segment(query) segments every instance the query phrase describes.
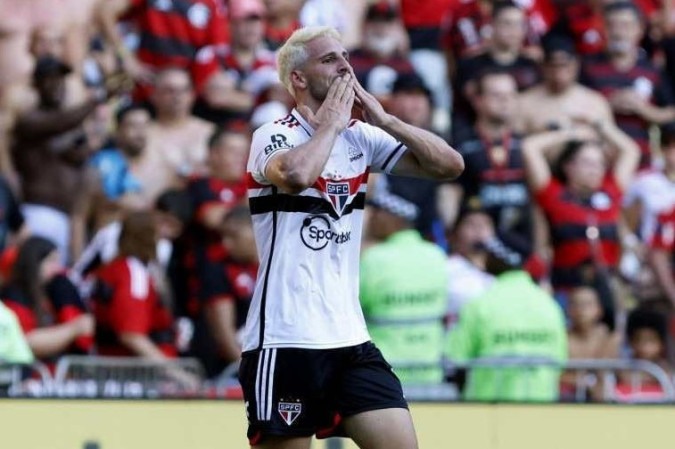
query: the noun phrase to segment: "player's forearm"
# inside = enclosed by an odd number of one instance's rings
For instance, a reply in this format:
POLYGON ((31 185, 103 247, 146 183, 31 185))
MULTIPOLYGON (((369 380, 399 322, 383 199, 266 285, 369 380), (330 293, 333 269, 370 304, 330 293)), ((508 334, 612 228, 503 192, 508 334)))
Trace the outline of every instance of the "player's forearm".
POLYGON ((307 142, 279 156, 280 162, 279 170, 285 181, 285 184, 290 187, 292 191, 299 192, 313 185, 321 174, 327 162, 340 130, 336 124, 332 123, 328 123, 317 129, 311 139, 307 142))
POLYGON ((391 114, 390 119, 381 125, 382 129, 405 145, 428 175, 437 179, 453 179, 458 177, 464 169, 464 163, 461 155, 450 146, 440 137, 430 132, 406 123, 391 114))

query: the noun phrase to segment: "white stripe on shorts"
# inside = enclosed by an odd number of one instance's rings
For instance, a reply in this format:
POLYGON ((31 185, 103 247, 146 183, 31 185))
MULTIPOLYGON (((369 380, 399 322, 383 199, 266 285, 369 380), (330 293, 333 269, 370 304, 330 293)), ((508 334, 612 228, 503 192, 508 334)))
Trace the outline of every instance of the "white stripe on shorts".
POLYGON ((255 388, 255 398, 257 410, 257 414, 256 415, 258 420, 260 420, 262 415, 261 410, 260 386, 262 379, 261 380, 262 372, 262 361, 264 350, 262 350, 259 354, 257 365, 257 370, 255 388))
POLYGON ((275 365, 277 352, 277 348, 273 348, 271 356, 270 367, 268 377, 267 394, 268 402, 267 400, 266 420, 271 420, 272 408, 273 402, 272 397, 274 378, 275 365))

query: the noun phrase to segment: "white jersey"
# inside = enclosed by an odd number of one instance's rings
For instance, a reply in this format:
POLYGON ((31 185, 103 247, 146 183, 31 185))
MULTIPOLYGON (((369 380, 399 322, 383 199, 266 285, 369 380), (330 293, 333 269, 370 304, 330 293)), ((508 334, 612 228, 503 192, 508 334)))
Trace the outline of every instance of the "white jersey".
POLYGON ((360 305, 358 293, 359 279, 359 258, 366 187, 369 171, 389 172, 405 151, 405 146, 380 129, 355 120, 338 136, 324 170, 313 186, 296 195, 284 193, 270 183, 264 176, 266 166, 272 157, 307 142, 314 131, 297 111, 293 111, 283 119, 264 125, 254 133, 247 171, 249 175, 249 198, 260 264, 256 285, 244 331, 244 351, 260 348, 289 347, 315 349, 336 348, 360 344, 370 340, 360 305))

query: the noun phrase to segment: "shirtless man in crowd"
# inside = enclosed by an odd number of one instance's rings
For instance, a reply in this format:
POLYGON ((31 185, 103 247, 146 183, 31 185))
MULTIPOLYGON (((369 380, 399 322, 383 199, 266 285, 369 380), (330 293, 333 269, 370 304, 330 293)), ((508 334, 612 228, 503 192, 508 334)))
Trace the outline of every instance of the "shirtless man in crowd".
POLYGON ((543 42, 544 54, 544 59, 542 63, 542 70, 543 82, 527 91, 521 95, 519 111, 523 130, 526 134, 536 133, 558 128, 569 127, 574 120, 582 118, 588 123, 610 122, 614 121, 609 103, 602 95, 578 83, 579 59, 572 40, 562 36, 552 36, 543 42))
POLYGON ((39 97, 39 106, 17 115, 13 130, 12 155, 20 178, 24 204, 22 210, 31 233, 50 239, 55 243, 66 261, 69 254, 75 256, 84 243, 84 225, 86 214, 86 204, 94 184, 88 181, 86 163, 90 151, 86 144, 83 122, 108 97, 115 92, 88 99, 76 106, 65 106, 66 78, 72 69, 60 60, 46 56, 37 61, 33 77, 34 85, 39 97))

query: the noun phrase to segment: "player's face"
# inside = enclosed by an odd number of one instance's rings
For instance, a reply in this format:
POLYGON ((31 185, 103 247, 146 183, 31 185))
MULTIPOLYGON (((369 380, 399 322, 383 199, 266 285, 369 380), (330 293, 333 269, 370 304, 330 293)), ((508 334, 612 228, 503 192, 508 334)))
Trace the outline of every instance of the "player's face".
POLYGON ((306 80, 308 90, 312 98, 320 102, 324 101, 328 91, 333 81, 338 77, 347 74, 351 69, 348 60, 348 54, 340 42, 331 37, 323 36, 315 39, 309 42, 306 47, 309 54, 309 59, 303 66, 301 71, 306 80))

